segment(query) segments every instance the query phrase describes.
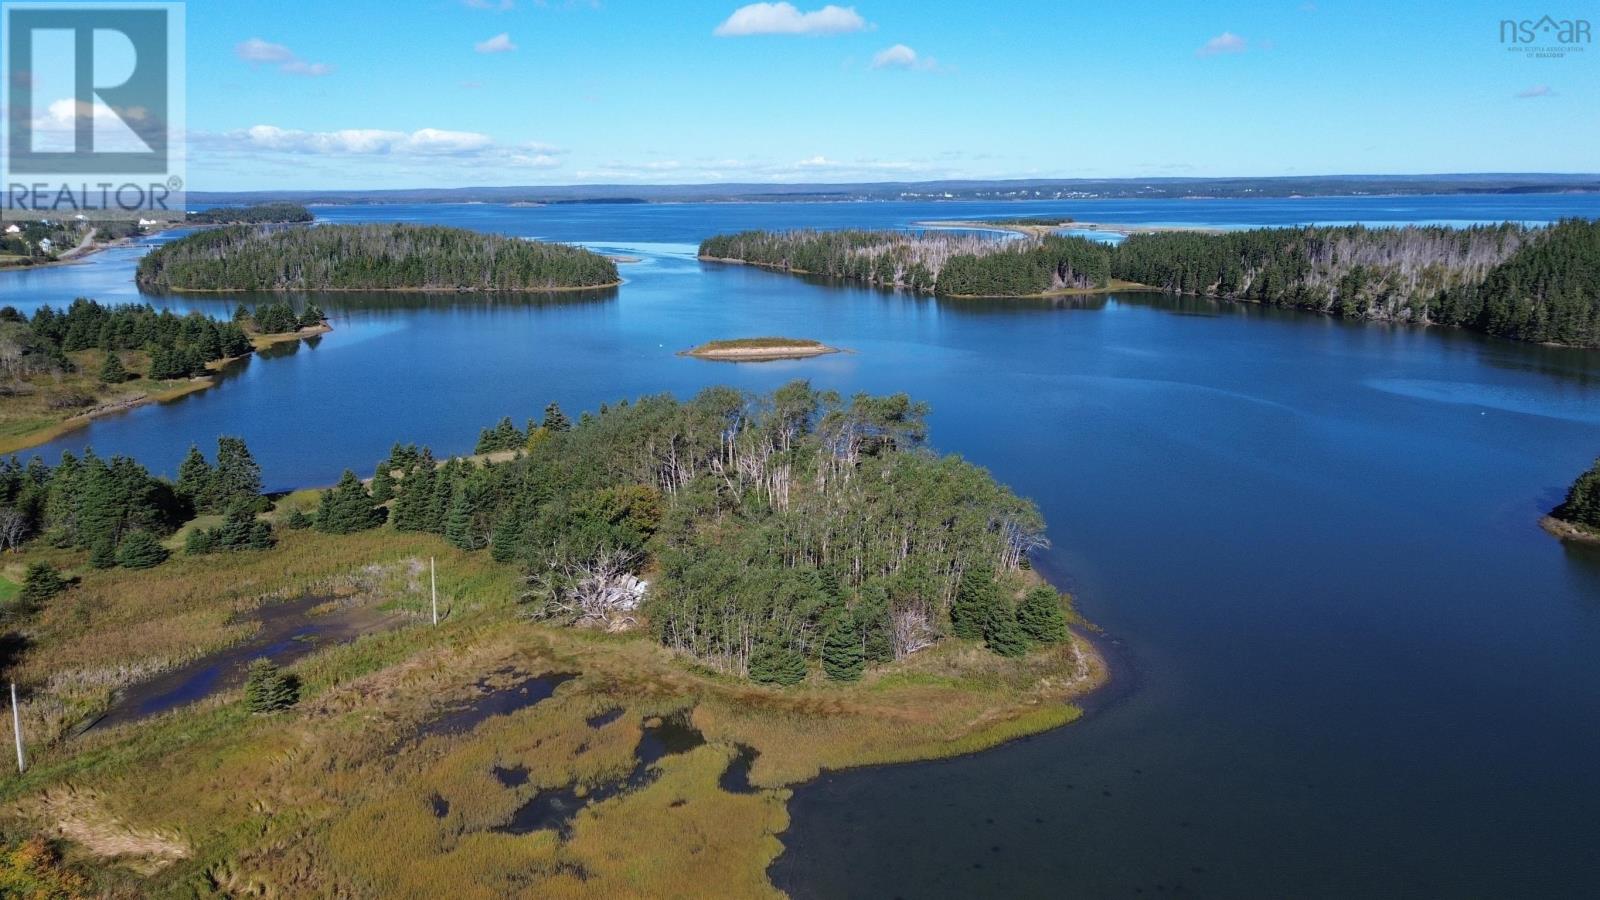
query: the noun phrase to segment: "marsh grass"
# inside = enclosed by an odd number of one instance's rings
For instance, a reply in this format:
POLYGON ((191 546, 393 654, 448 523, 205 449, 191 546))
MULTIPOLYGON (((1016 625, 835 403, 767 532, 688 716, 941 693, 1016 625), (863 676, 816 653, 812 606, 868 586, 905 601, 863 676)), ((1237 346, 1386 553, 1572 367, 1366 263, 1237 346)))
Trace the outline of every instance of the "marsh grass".
POLYGON ((90 570, 80 552, 37 551, 82 580, 42 610, 29 628, 33 645, 18 668, 36 748, 29 773, 0 783, 0 831, 9 840, 52 831, 62 818, 51 797, 70 796, 79 834, 124 836, 124 843, 92 846, 67 836, 67 860, 109 894, 135 896, 210 894, 499 897, 764 896, 776 893, 764 874, 787 826, 787 788, 823 770, 971 752, 1067 722, 1079 715, 1067 702, 1104 674, 1097 660, 1066 645, 1008 661, 971 644, 952 641, 844 686, 816 677, 793 689, 766 688, 707 670, 636 632, 615 635, 534 624, 518 614, 519 573, 480 554, 462 554, 435 537, 379 530, 341 537, 284 529, 274 550, 175 559, 144 572, 90 570), (266 717, 247 714, 236 689, 150 719, 68 737, 71 727, 105 706, 120 685, 242 639, 235 612, 314 590, 409 615, 415 623, 320 650, 289 667, 302 681, 301 702, 266 717), (646 721, 686 711, 709 743, 659 760, 641 785, 588 804, 573 817, 566 837, 550 829, 515 835, 498 830, 541 791, 573 790, 584 796, 631 774, 646 721), (546 699, 456 734, 430 733, 429 724, 492 688, 552 673, 579 673, 546 699), (755 748, 751 793, 728 793, 718 784, 740 744, 755 748), (427 556, 437 556, 444 621, 435 629, 424 619, 427 556), (525 771, 526 781, 507 785, 495 769, 525 771), (621 710, 597 728, 589 719, 621 710))

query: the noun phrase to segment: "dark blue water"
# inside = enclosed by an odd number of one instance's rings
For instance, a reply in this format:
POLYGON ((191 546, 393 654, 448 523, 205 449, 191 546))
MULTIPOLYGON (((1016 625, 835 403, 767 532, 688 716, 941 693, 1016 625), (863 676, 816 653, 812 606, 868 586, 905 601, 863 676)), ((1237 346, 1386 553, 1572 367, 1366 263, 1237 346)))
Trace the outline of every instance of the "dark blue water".
MULTIPOLYGON (((333 481, 345 465, 367 471, 395 439, 420 440, 445 453, 470 450, 478 429, 506 414, 525 419, 557 399, 571 412, 625 396, 727 383, 762 391, 799 376, 841 391, 905 391, 931 402, 934 443, 982 463, 1043 507, 1055 546, 1039 560, 1122 645, 1132 693, 1072 727, 962 760, 829 775, 797 791, 775 878, 795 894, 825 896, 1151 896, 1586 896, 1600 879, 1600 555, 1553 541, 1535 523, 1600 449, 1600 354, 1500 342, 1463 332, 1350 323, 1304 314, 1137 294, 1072 303, 935 301, 694 261, 694 241, 716 231, 759 226, 905 226, 927 219, 1020 214, 1017 205, 860 203, 664 205, 614 207, 384 206, 318 210, 328 219, 417 219, 584 243, 641 257, 619 290, 567 301, 319 297, 337 329, 314 347, 246 362, 217 389, 100 421, 46 448, 130 453, 170 473, 188 445, 228 433, 246 436, 274 488, 333 481), (673 355, 701 340, 765 334, 816 338, 856 352, 808 360, 734 366, 673 355)), ((1019 210, 1095 221, 1211 224, 1526 220, 1600 215, 1600 196, 1040 203, 1019 210)), ((0 276, 0 304, 131 298, 131 252, 116 251, 86 265, 0 276)), ((157 301, 224 313, 235 301, 157 301)))

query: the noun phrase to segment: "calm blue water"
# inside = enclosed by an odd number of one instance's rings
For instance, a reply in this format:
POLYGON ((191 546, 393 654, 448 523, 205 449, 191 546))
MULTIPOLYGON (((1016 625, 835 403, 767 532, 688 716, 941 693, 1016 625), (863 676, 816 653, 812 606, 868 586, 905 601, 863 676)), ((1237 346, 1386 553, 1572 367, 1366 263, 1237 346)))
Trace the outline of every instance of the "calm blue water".
MULTIPOLYGON (((1063 213, 1088 221, 1255 225, 1327 222, 1467 222, 1600 216, 1600 196, 1507 197, 971 204, 739 204, 517 208, 484 205, 347 207, 317 210, 325 219, 430 221, 570 241, 640 257, 620 289, 561 301, 319 297, 337 330, 312 347, 244 363, 217 389, 101 421, 45 448, 130 453, 170 473, 189 444, 237 433, 249 440, 273 488, 332 482, 346 465, 366 472, 395 439, 418 440, 446 453, 470 450, 479 428, 509 413, 520 421, 557 399, 571 412, 625 396, 727 383, 762 391, 799 376, 839 390, 904 391, 931 402, 934 443, 982 463, 1043 507, 1055 546, 1039 561, 1118 642, 1120 689, 1083 723, 967 759, 830 775, 797 791, 776 880, 801 896, 1130 896, 1172 893, 1219 897, 1587 896, 1600 886, 1600 555, 1561 546, 1535 524, 1600 449, 1600 354, 1498 342, 1466 333, 1347 323, 1311 315, 1134 294, 1079 303, 940 302, 695 261, 693 244, 711 232, 750 227, 906 226, 930 218, 1063 213), (673 355, 706 339, 764 334, 814 337, 856 352, 811 360, 735 366, 673 355)), ((132 250, 101 254, 86 265, 0 276, 0 304, 132 299, 132 250)), ((234 300, 156 300, 223 314, 234 300)))

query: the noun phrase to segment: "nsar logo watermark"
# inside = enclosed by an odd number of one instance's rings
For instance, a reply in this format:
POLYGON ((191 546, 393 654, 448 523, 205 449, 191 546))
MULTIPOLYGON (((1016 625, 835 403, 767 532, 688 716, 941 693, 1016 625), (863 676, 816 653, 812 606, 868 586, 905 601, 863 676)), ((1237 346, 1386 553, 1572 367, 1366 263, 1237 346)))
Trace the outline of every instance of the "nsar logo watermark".
POLYGON ((0 203, 0 220, 37 220, 180 219, 184 211, 185 152, 184 11, 182 3, 144 3, 7 2, 0 6, 0 45, 5 53, 4 134, 0 144, 0 174, 4 181, 4 199, 0 203))
POLYGON ((1539 18, 1505 19, 1499 22, 1499 41, 1510 51, 1532 58, 1564 58, 1570 54, 1582 52, 1592 41, 1592 26, 1590 20, 1578 18, 1562 19, 1546 14, 1539 18))

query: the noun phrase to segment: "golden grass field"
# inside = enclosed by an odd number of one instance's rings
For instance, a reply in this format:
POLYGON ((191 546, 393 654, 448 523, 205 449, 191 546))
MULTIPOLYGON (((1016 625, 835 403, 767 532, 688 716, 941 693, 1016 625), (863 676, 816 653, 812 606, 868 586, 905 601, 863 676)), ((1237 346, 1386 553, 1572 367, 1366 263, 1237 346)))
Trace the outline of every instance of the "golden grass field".
MULTIPOLYGON (((80 552, 44 550, 5 560, 0 575, 14 580, 32 558, 50 559, 82 581, 52 601, 26 628, 30 647, 13 673, 22 686, 31 768, 0 787, 0 829, 13 857, 31 859, 28 838, 47 836, 64 854, 56 875, 81 878, 109 896, 607 897, 772 896, 766 867, 780 852, 788 788, 830 768, 954 755, 1064 724, 1080 713, 1068 702, 1102 680, 1104 667, 1082 639, 1011 661, 955 640, 841 686, 816 675, 796 689, 767 688, 717 673, 664 649, 644 632, 610 635, 531 623, 518 613, 518 571, 437 539, 384 528, 344 538, 279 528, 280 546, 268 551, 174 558, 145 572, 91 570, 80 552), (228 619, 238 610, 308 592, 338 596, 399 615, 402 626, 317 651, 290 668, 304 683, 299 705, 271 716, 250 715, 235 689, 161 716, 72 736, 73 728, 106 707, 118 687, 245 637, 228 619), (646 784, 584 807, 569 828, 511 835, 495 830, 542 790, 595 790, 629 773, 645 725, 679 712, 707 739, 703 745, 659 760, 646 784), (429 731, 444 711, 466 707, 491 688, 552 672, 574 674, 549 699, 456 733, 429 731), (755 750, 748 794, 723 790, 718 782, 741 745, 755 750), (437 557, 443 622, 428 625, 426 558, 437 557), (495 768, 526 772, 525 782, 508 786, 495 768), (621 710, 597 728, 585 720, 621 710)), ((303 492, 280 502, 280 509, 308 502, 303 492)))

